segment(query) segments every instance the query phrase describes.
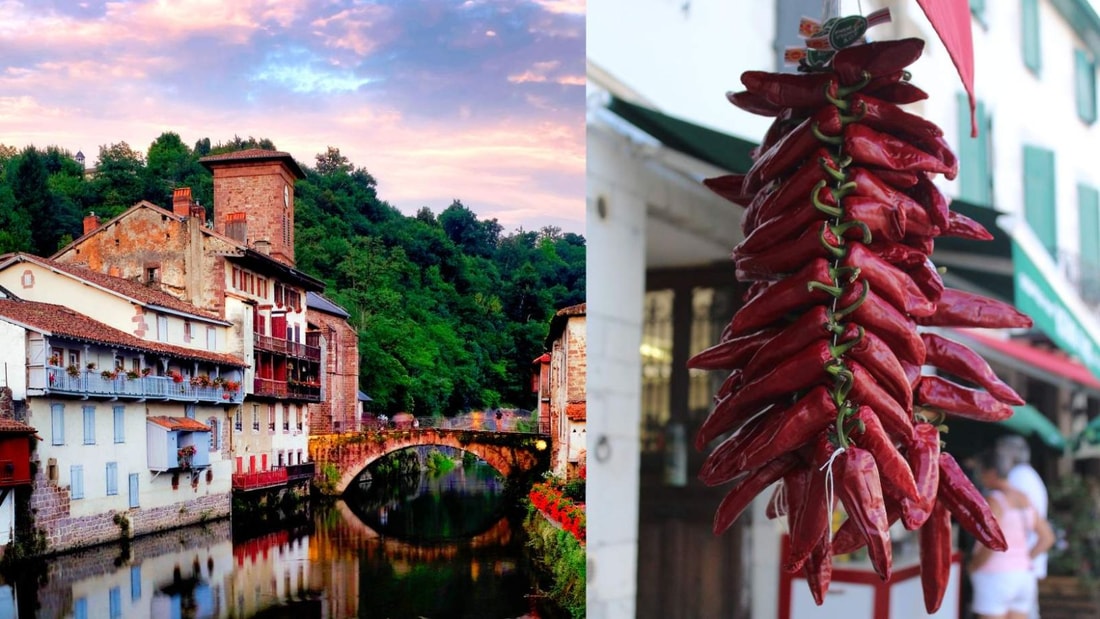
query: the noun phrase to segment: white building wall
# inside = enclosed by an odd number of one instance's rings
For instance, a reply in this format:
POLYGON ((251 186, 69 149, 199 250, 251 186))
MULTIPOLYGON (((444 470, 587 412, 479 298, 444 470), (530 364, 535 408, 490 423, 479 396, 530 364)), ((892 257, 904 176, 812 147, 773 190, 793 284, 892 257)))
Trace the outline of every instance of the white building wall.
POLYGON ((0 546, 9 544, 13 540, 15 523, 15 513, 14 509, 15 495, 15 488, 6 494, 2 503, 0 503, 0 546))
POLYGON ((26 398, 27 381, 27 333, 24 328, 0 319, 0 386, 7 386, 11 388, 14 400, 22 400, 26 398))

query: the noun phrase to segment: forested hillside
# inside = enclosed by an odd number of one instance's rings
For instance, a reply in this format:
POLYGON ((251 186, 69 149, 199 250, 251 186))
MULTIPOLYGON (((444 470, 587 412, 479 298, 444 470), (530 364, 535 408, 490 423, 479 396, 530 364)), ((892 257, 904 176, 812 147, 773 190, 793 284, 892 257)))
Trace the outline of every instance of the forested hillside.
MULTIPOLYGON (((585 238, 553 228, 505 232, 495 219, 481 220, 458 200, 437 215, 424 207, 414 216, 405 216, 378 196, 373 176, 331 147, 312 162, 299 161, 308 176, 295 185, 297 267, 327 283, 326 295, 347 309, 360 335, 361 387, 374 398, 371 408, 378 412, 410 411, 419 414, 450 414, 474 408, 507 405, 533 409, 534 397, 529 391, 530 362, 542 353, 549 320, 556 309, 585 301, 585 238)), ((95 175, 85 176, 71 153, 56 147, 17 149, 0 145, 0 252, 23 251, 48 256, 80 234, 82 217, 91 210, 107 220, 142 199, 170 208, 173 188, 188 185, 196 198, 209 209, 213 205, 211 175, 197 161, 203 156, 254 147, 277 148, 272 141, 236 138, 212 146, 208 137, 189 147, 176 133, 165 132, 142 153, 123 142, 102 147, 87 159, 98 164, 95 175)))

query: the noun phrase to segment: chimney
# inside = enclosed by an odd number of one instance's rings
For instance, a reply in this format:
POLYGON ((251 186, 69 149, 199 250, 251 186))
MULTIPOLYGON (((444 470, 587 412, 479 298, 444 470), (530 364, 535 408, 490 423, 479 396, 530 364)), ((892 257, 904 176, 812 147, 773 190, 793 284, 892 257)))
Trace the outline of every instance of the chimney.
POLYGON ((243 245, 245 245, 247 240, 247 224, 246 215, 243 211, 226 214, 225 223, 225 235, 243 245))
POLYGON ((264 239, 256 240, 254 244, 256 250, 267 255, 271 254, 271 244, 270 240, 264 239))
POLYGON ((205 209, 196 201, 190 208, 190 216, 193 218, 197 218, 200 222, 200 224, 205 224, 205 219, 206 213, 205 209))
POLYGON ((186 217, 190 216, 192 203, 191 189, 188 187, 182 187, 174 190, 173 195, 173 213, 179 216, 186 217))
POLYGON ((100 223, 99 217, 94 214, 94 212, 92 212, 83 219, 83 234, 87 234, 99 227, 100 223))

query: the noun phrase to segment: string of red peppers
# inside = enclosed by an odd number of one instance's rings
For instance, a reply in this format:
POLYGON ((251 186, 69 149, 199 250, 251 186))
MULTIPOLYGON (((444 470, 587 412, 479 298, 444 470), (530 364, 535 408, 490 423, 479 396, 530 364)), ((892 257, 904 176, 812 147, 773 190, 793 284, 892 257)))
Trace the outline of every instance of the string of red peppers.
POLYGON ((889 527, 899 519, 908 530, 919 530, 922 585, 928 612, 939 608, 949 578, 952 516, 984 545, 1003 551, 1005 540, 985 501, 941 444, 940 424, 951 415, 986 421, 1006 419, 1021 400, 974 351, 935 333, 920 333, 917 326, 1006 328, 1031 326, 1030 319, 1000 301, 945 288, 930 258, 934 237, 947 235, 980 240, 993 238, 981 225, 953 211, 931 179, 936 173, 954 179, 958 163, 937 126, 898 107, 927 97, 904 70, 923 53, 923 40, 913 38, 851 46, 836 52, 827 70, 794 75, 749 71, 741 76, 747 90, 727 96, 735 106, 775 119, 746 174, 707 179, 706 184, 723 197, 747 207, 742 222, 745 238, 733 252, 738 279, 753 283, 718 344, 692 358, 690 367, 730 372, 695 440, 699 449, 724 436, 708 456, 698 476, 708 485, 734 483, 715 514, 714 532, 724 532, 760 492, 780 481, 768 509, 769 517, 787 516, 790 538, 784 569, 804 574, 817 603, 822 603, 831 579, 831 556, 866 546, 874 568, 883 579, 889 578, 892 560, 889 527), (982 387, 975 390, 939 376, 921 375, 926 364, 982 387), (830 518, 838 499, 848 517, 833 537, 830 518))

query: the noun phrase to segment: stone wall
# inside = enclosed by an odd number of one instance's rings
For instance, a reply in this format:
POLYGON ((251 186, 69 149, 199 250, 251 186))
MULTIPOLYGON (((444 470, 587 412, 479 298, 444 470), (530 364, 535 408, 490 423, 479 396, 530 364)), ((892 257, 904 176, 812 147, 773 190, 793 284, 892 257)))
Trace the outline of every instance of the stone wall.
POLYGON ((47 480, 40 469, 33 482, 30 507, 36 528, 41 529, 45 533, 48 552, 57 552, 94 545, 117 540, 122 536, 122 527, 115 520, 115 515, 121 512, 129 521, 129 537, 140 535, 229 516, 231 508, 231 496, 229 492, 202 496, 157 508, 135 508, 119 512, 113 510, 103 513, 78 517, 71 516, 71 500, 69 490, 47 480))
POLYGON ((359 373, 358 333, 344 318, 310 309, 307 312, 307 322, 321 329, 325 344, 323 363, 325 368, 324 397, 322 402, 309 404, 309 428, 311 436, 335 432, 353 432, 359 429, 358 377, 359 373))

